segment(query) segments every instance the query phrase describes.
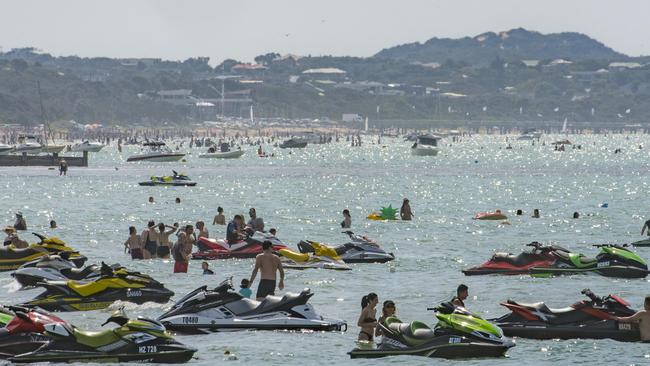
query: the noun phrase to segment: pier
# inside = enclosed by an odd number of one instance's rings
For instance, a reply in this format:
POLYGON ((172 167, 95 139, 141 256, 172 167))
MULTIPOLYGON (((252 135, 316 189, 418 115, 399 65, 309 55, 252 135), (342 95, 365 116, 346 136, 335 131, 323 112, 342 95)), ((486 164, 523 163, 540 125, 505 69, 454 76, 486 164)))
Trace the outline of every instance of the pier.
POLYGON ((84 151, 82 156, 61 156, 57 153, 45 155, 28 155, 26 152, 19 155, 0 155, 0 166, 59 166, 61 159, 65 159, 69 167, 88 167, 88 152, 84 151))

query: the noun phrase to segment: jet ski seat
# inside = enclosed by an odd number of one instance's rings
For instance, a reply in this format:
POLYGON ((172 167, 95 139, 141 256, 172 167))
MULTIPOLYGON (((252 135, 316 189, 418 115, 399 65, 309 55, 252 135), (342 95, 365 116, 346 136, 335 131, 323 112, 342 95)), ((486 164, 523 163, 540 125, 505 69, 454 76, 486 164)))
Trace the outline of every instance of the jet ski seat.
POLYGON ((256 308, 248 312, 240 315, 248 315, 264 313, 274 311, 282 308, 285 304, 293 302, 298 299, 310 293, 309 289, 305 289, 300 294, 292 293, 286 293, 283 297, 270 295, 263 299, 256 308))
POLYGON ((16 248, 12 245, 5 247, 0 248, 0 259, 21 259, 29 257, 39 253, 47 253, 47 251, 39 245, 33 244, 26 248, 20 249, 16 248))
POLYGON ((91 265, 81 269, 73 268, 64 268, 60 270, 63 275, 72 280, 80 280, 85 278, 89 275, 94 272, 99 272, 99 268, 95 265, 91 265))
POLYGON ((517 305, 531 309, 533 309, 543 313, 550 314, 558 314, 570 312, 576 310, 572 307, 558 308, 549 308, 544 302, 530 303, 523 303, 517 302, 513 300, 506 301, 511 304, 517 305))
POLYGON ((503 252, 498 252, 493 254, 492 260, 499 262, 506 262, 511 263, 516 266, 520 266, 525 265, 530 263, 534 260, 539 260, 536 254, 524 252, 517 255, 512 254, 503 252))
POLYGON ((385 323, 389 330, 401 334, 408 343, 412 346, 416 346, 426 342, 435 337, 435 334, 434 330, 424 323, 419 321, 415 321, 410 323, 403 323, 398 318, 391 317, 386 319, 385 323))
POLYGON ((79 343, 88 346, 92 348, 96 348, 116 342, 121 338, 115 333, 113 329, 98 332, 84 331, 74 328, 74 336, 79 343))

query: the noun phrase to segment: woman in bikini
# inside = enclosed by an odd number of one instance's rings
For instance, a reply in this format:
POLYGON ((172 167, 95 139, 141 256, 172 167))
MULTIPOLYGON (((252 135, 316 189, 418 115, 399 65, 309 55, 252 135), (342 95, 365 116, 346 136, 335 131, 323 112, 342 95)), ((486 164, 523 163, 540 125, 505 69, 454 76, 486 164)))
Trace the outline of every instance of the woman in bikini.
POLYGON ((357 325, 361 328, 358 337, 358 341, 365 341, 372 342, 375 329, 377 325, 376 314, 376 306, 378 303, 378 295, 374 293, 370 293, 363 297, 361 303, 362 311, 359 317, 357 325))

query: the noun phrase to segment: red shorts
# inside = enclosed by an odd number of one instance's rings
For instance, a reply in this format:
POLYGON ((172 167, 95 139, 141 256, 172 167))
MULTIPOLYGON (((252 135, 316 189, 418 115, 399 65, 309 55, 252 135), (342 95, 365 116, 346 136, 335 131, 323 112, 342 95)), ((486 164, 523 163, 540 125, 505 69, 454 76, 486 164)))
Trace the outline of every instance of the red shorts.
POLYGON ((187 273, 188 269, 188 263, 186 262, 175 262, 174 265, 174 273, 187 273))

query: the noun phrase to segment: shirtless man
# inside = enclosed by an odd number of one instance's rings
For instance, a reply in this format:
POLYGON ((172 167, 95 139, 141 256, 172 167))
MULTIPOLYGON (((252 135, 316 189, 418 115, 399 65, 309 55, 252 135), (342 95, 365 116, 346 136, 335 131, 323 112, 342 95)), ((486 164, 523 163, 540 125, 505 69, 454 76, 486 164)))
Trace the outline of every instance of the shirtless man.
POLYGON ((642 342, 650 342, 650 295, 645 297, 644 304, 644 310, 639 311, 633 315, 628 317, 611 317, 616 320, 623 323, 630 322, 639 323, 640 337, 642 342))
POLYGON ((275 295, 276 279, 276 272, 280 272, 280 280, 278 286, 281 291, 284 287, 284 271, 280 259, 272 253, 272 243, 269 241, 264 241, 262 245, 264 253, 257 255, 255 266, 248 284, 252 285, 259 270, 261 270, 261 277, 256 296, 257 300, 260 301, 264 299, 267 295, 275 295))
POLYGON ((170 226, 163 223, 158 223, 158 243, 159 245, 157 249, 157 257, 167 259, 170 255, 170 250, 172 245, 169 239, 169 236, 177 231, 179 227, 170 226))
POLYGON ((468 288, 466 285, 462 284, 458 286, 457 291, 457 295, 451 299, 452 304, 458 307, 465 307, 464 300, 468 298, 468 288))

